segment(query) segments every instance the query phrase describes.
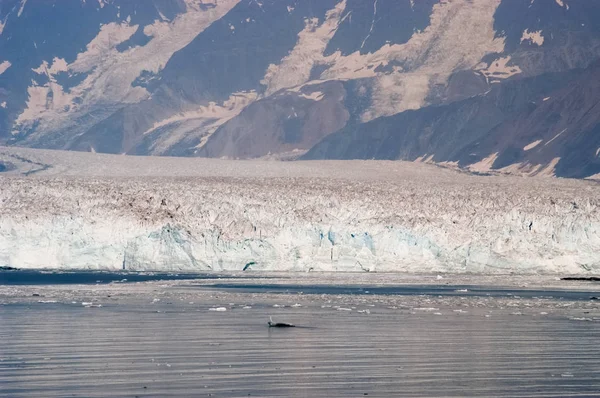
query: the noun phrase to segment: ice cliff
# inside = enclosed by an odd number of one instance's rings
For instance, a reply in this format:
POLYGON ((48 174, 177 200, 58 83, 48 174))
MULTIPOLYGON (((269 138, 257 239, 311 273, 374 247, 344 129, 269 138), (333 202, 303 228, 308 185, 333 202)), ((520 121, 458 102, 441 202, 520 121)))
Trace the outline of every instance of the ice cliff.
POLYGON ((234 161, 131 157, 46 151, 36 158, 34 149, 13 156, 13 171, 0 174, 0 265, 28 268, 116 269, 142 270, 241 270, 248 265, 249 270, 517 273, 584 273, 600 271, 600 186, 593 182, 545 178, 479 177, 412 163, 371 161, 287 162, 234 161), (29 155, 25 165, 40 164, 39 172, 25 177, 18 163, 29 155))

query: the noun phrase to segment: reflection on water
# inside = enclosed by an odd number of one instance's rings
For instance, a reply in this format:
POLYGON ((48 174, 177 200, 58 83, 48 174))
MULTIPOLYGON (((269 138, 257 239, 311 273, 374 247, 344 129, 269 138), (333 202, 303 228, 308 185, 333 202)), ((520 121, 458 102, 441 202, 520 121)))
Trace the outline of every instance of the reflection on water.
POLYGON ((429 312, 401 313, 383 309, 366 314, 355 311, 331 311, 318 305, 296 308, 291 312, 259 304, 249 308, 235 307, 219 312, 182 304, 141 306, 123 301, 101 308, 87 308, 62 304, 13 304, 0 306, 0 397, 107 396, 211 396, 215 397, 246 396, 298 397, 353 396, 537 396, 600 395, 600 331, 598 322, 578 322, 566 318, 496 315, 489 317, 448 313, 439 317, 429 312), (270 329, 265 325, 269 314, 277 315, 277 320, 290 321, 310 328, 270 329))

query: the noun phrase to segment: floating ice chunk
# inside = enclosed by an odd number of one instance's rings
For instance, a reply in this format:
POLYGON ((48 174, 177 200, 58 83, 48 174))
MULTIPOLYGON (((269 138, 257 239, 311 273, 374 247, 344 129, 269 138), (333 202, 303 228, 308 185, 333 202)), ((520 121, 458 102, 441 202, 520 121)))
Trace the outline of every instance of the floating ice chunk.
POLYGON ((227 311, 227 308, 223 307, 217 307, 215 308, 209 308, 209 311, 223 312, 227 311))
POLYGON ((339 311, 352 311, 352 309, 350 308, 349 308, 340 307, 336 309, 339 311))
POLYGON ((100 304, 94 304, 91 302, 82 302, 82 305, 87 308, 100 308, 103 306, 100 304))
POLYGON ((55 300, 39 300, 38 303, 57 303, 57 301, 55 300))

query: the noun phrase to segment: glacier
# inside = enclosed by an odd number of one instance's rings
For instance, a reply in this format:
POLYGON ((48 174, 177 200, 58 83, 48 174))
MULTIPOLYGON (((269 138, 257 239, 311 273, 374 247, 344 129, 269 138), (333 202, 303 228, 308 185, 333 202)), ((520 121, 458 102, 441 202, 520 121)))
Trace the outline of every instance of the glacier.
POLYGON ((476 176, 425 164, 383 161, 317 161, 293 162, 241 161, 211 159, 151 158, 0 147, 0 161, 14 166, 0 175, 0 265, 22 268, 196 271, 310 271, 521 274, 586 274, 600 271, 600 186, 595 182, 544 177, 476 176))

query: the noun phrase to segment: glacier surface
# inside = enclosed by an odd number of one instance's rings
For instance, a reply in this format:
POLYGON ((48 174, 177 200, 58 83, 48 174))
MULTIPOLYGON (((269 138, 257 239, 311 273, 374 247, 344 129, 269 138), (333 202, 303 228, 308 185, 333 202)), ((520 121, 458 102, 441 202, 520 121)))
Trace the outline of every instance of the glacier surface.
POLYGON ((489 177, 473 176, 424 164, 378 161, 267 162, 200 159, 151 158, 11 148, 0 148, 0 161, 13 164, 12 170, 0 174, 0 264, 23 268, 45 268, 216 271, 251 270, 294 271, 511 273, 580 274, 600 271, 600 186, 594 182, 547 178, 489 177))

